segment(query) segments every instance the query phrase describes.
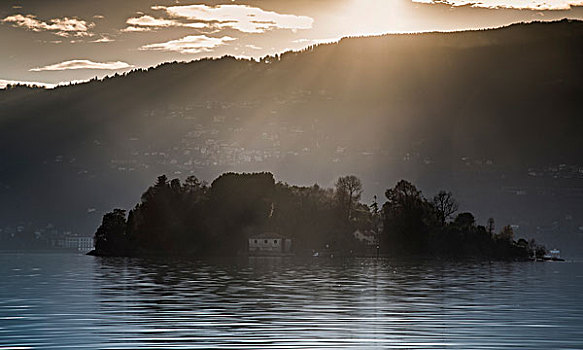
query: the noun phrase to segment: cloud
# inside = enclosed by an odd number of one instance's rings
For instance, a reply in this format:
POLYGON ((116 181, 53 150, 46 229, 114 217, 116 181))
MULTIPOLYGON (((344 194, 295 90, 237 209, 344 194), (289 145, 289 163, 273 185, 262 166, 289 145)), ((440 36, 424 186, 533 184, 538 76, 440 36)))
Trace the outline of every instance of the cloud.
POLYGON ((149 27, 143 27, 129 26, 121 30, 121 32, 148 32, 153 30, 153 28, 149 27))
POLYGON ((126 22, 129 26, 121 31, 148 31, 154 29, 160 28, 177 27, 203 28, 208 27, 208 24, 197 22, 199 23, 183 23, 175 20, 171 20, 162 18, 155 18, 151 16, 147 15, 141 15, 143 16, 129 18, 126 22))
POLYGON ((209 52, 215 48, 226 44, 227 42, 236 40, 236 39, 228 36, 224 36, 219 38, 211 37, 204 35, 190 35, 177 40, 168 41, 168 42, 145 45, 140 48, 140 50, 150 50, 169 51, 178 52, 184 54, 195 54, 203 52, 209 52))
POLYGON ((583 0, 478 0, 412 0, 413 2, 427 4, 444 4, 456 7, 461 6, 468 6, 492 9, 506 9, 529 10, 541 11, 548 10, 569 10, 573 7, 578 6, 583 6, 583 0))
POLYGON ((292 30, 303 29, 311 29, 314 21, 311 17, 277 13, 272 11, 266 11, 259 8, 245 5, 219 5, 215 7, 204 5, 187 5, 183 6, 172 6, 168 7, 160 6, 155 6, 151 8, 154 10, 165 10, 170 17, 181 18, 199 23, 207 23, 221 29, 230 28, 247 33, 263 33, 270 30, 277 29, 288 29, 292 30))
POLYGON ((72 60, 50 65, 42 67, 30 69, 30 71, 34 72, 47 71, 59 71, 68 70, 87 69, 112 70, 116 70, 133 68, 134 66, 128 64, 128 63, 120 61, 110 62, 96 62, 88 60, 72 60))
POLYGON ((144 15, 140 17, 129 18, 126 22, 128 25, 133 26, 156 27, 167 27, 174 26, 178 23, 174 20, 162 19, 158 19, 148 15, 144 15))
POLYGON ((101 38, 91 41, 89 42, 94 43, 104 43, 112 42, 116 41, 107 36, 102 35, 101 38))
POLYGON ((35 32, 48 31, 52 32, 57 35, 65 37, 72 35, 77 36, 90 36, 94 35, 89 31, 94 26, 94 23, 89 23, 83 20, 68 17, 51 19, 49 22, 45 22, 36 18, 36 16, 29 14, 28 15, 16 14, 17 15, 8 16, 1 21, 4 23, 11 23, 15 27, 22 27, 35 32))

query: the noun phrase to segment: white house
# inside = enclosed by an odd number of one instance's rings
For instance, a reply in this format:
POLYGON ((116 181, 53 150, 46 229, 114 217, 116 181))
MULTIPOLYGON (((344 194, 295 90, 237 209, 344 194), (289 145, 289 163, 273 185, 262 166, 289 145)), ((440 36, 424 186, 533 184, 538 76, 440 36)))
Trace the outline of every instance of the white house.
POLYGON ((85 252, 92 250, 94 247, 94 241, 93 237, 75 236, 64 236, 55 241, 51 242, 54 247, 61 248, 70 249, 78 251, 85 252))
POLYGON ((549 251, 549 255, 552 260, 556 260, 561 258, 560 255, 560 250, 556 249, 553 249, 549 251))
POLYGON ((292 240, 281 235, 276 233, 270 232, 263 233, 249 236, 248 241, 248 249, 249 253, 254 254, 268 254, 266 255, 274 254, 291 253, 292 240))

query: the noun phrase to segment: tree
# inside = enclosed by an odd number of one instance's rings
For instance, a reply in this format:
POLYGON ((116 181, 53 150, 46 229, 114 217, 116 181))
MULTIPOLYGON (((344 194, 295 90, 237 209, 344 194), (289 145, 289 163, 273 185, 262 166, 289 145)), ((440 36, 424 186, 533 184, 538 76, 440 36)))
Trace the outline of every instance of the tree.
POLYGON ((200 190, 200 189, 204 189, 207 185, 207 183, 203 181, 202 183, 196 176, 192 175, 190 175, 185 179, 184 186, 185 187, 187 192, 196 192, 200 190))
POLYGON ((493 233, 495 229, 495 225, 494 218, 490 217, 487 222, 487 230, 490 235, 490 237, 493 233))
POLYGON ((423 251, 426 247, 426 242, 428 231, 427 219, 428 215, 431 211, 429 205, 422 195, 420 191, 412 184, 404 180, 400 180, 395 187, 386 191, 387 202, 383 206, 384 221, 383 232, 383 236, 387 240, 387 244, 383 244, 387 249, 391 249, 396 252, 409 253, 418 253, 423 251))
POLYGON ((155 185, 155 187, 164 187, 167 183, 168 178, 167 177, 166 175, 160 175, 159 177, 158 175, 157 181, 155 185))
POLYGON ((378 204, 377 197, 375 194, 373 197, 373 201, 370 205, 371 212, 372 212, 374 216, 377 216, 379 213, 380 212, 378 204))
POLYGON ((511 226, 510 225, 505 225, 499 234, 497 238, 503 241, 513 242, 512 241, 514 236, 514 232, 511 226))
POLYGON ((469 230, 475 226, 475 218, 472 213, 466 212, 457 215, 454 221, 454 225, 463 230, 469 230))
POLYGON ((452 192, 441 191, 433 197, 432 203, 442 224, 454 214, 458 209, 458 204, 453 197, 452 192))
POLYGON ((95 234, 95 248, 98 253, 104 255, 122 255, 126 254, 127 243, 126 232, 126 211, 122 209, 115 209, 111 212, 107 213, 103 216, 102 223, 97 230, 95 234))
POLYGON ((380 221, 380 211, 376 195, 373 196, 373 201, 370 205, 370 211, 372 215, 374 229, 376 234, 378 230, 378 226, 380 221))
POLYGON ((375 194, 373 197, 373 201, 370 205, 370 209, 372 216, 372 221, 376 243, 377 255, 379 254, 380 246, 380 237, 379 226, 381 218, 381 211, 378 204, 377 197, 375 194))
POLYGON ((347 221, 350 221, 353 208, 355 203, 359 201, 363 190, 361 180, 353 175, 348 175, 350 176, 339 177, 335 185, 336 187, 336 195, 339 202, 341 208, 344 210, 347 221))
POLYGON ((172 179, 170 183, 170 188, 173 193, 179 193, 182 191, 182 187, 179 179, 172 179))
POLYGON ((419 206, 420 203, 424 201, 420 191, 412 184, 405 180, 400 180, 397 184, 393 189, 387 189, 385 193, 389 205, 393 207, 397 206, 404 208, 411 208, 419 206))

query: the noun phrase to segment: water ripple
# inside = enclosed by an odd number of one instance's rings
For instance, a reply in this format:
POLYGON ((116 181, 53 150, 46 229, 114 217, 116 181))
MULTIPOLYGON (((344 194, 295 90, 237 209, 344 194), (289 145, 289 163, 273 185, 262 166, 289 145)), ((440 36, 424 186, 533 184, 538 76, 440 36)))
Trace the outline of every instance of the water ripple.
POLYGON ((583 349, 583 306, 579 297, 582 284, 580 263, 548 264, 544 263, 460 263, 433 261, 418 262, 368 259, 354 260, 324 260, 254 259, 216 263, 178 260, 104 259, 77 255, 1 254, 0 259, 0 349, 339 349, 503 349, 514 348, 537 349, 583 349))

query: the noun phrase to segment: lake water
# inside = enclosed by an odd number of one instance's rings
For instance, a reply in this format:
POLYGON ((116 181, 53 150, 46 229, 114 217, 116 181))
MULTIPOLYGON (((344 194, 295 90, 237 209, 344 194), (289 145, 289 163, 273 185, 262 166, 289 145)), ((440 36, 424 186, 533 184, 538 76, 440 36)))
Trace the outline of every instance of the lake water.
POLYGON ((0 349, 315 349, 322 348, 381 349, 385 348, 408 349, 583 349, 583 264, 574 262, 556 263, 459 263, 430 261, 415 262, 367 259, 298 261, 277 259, 253 259, 219 263, 172 260, 109 259, 71 254, 2 254, 0 258, 0 349))

